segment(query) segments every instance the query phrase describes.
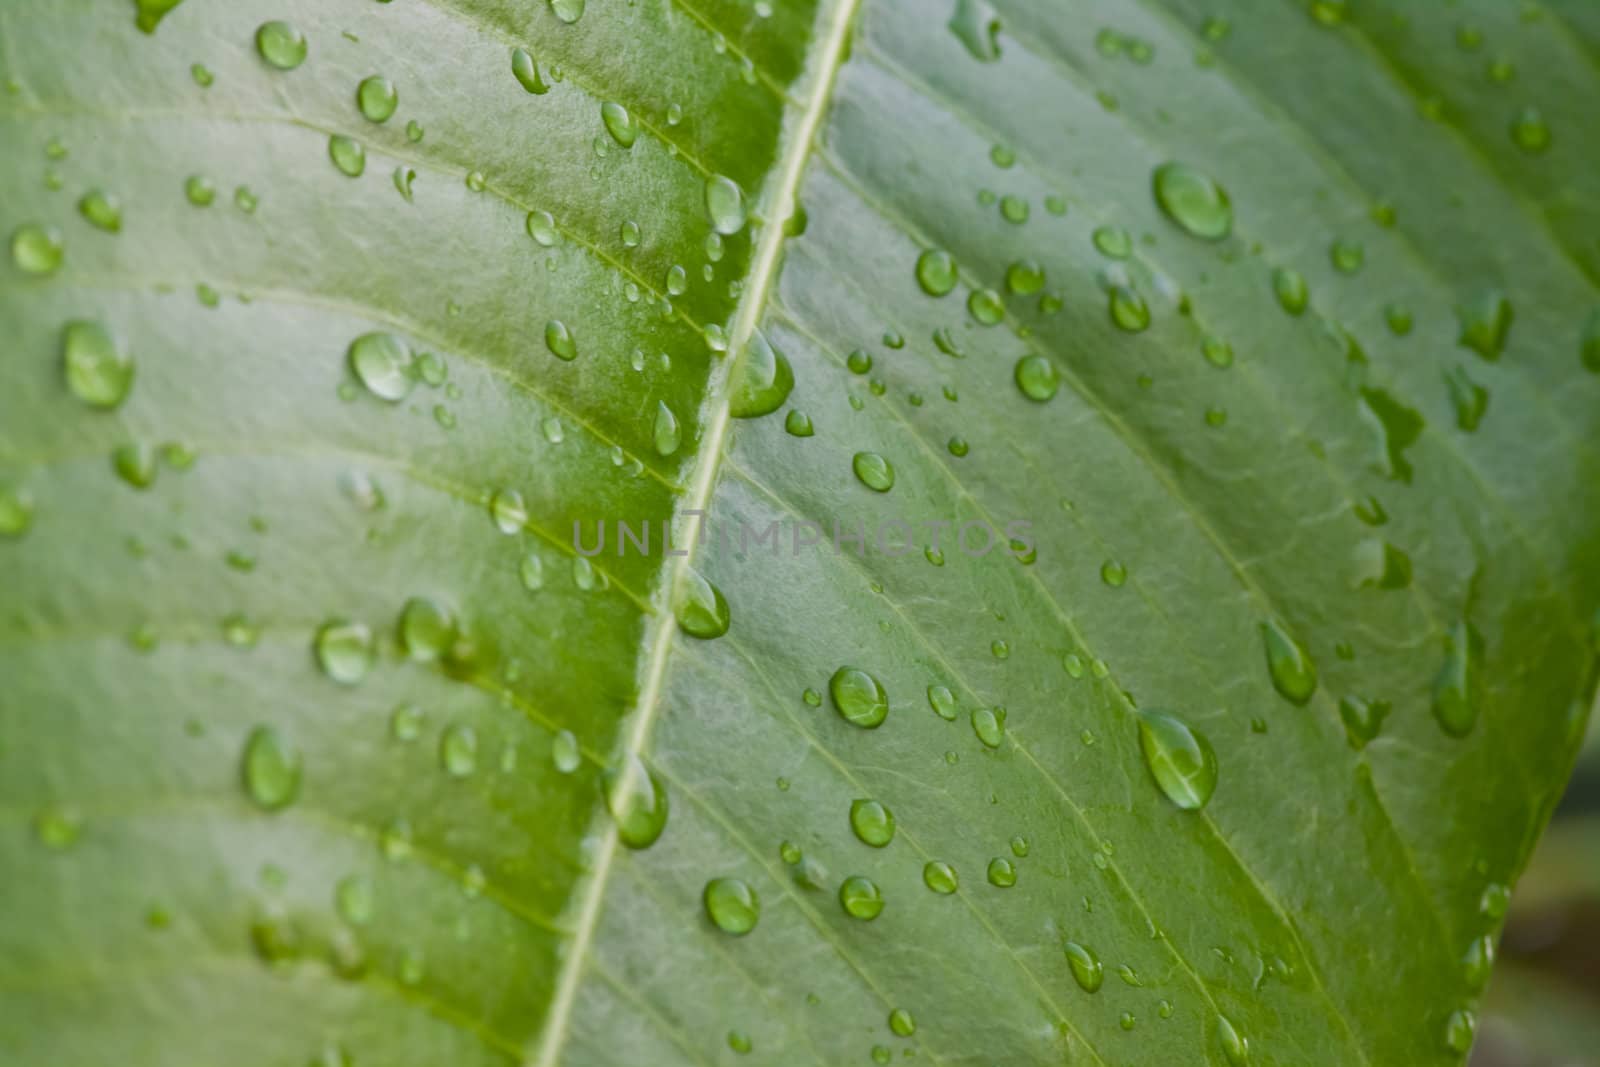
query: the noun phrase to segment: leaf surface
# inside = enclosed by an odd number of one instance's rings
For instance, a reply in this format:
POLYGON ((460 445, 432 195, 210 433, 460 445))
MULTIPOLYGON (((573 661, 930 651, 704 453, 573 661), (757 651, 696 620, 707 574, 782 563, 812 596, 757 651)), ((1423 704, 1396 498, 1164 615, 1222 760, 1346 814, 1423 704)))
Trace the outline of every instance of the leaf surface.
POLYGON ((0 401, 1 1048, 8 1063, 627 1065, 750 1063, 1427 1064, 1461 1060, 1482 980, 1472 964, 1564 783, 1590 708, 1600 583, 1600 171, 1586 122, 1600 107, 1600 28, 1585 5, 1038 3, 1031 0, 590 0, 291 0, 260 6, 26 0, 0 12, 0 228, 11 242, 0 293, 9 338, 0 401))

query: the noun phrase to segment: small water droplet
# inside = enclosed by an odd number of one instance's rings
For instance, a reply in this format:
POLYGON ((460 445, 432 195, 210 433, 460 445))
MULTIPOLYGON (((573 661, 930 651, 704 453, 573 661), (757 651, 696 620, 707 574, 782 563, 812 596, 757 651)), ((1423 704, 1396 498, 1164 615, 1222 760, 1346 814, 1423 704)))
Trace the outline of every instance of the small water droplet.
POLYGON ((559 242, 559 234, 553 217, 548 211, 534 210, 529 212, 526 218, 526 232, 542 247, 552 247, 559 242))
POLYGON ((1066 941, 1062 947, 1074 979, 1083 991, 1091 994, 1097 992, 1103 984, 1103 965, 1093 950, 1074 941, 1066 941))
POLYGON ((1112 321, 1117 327, 1125 332, 1134 333, 1142 332, 1149 327, 1151 320, 1150 311, 1143 297, 1136 290, 1124 285, 1115 285, 1110 290, 1108 296, 1108 310, 1112 321))
POLYGON ((967 309, 973 320, 984 326, 996 326, 1004 319, 1005 309, 999 294, 989 289, 974 289, 969 295, 967 302, 967 309))
MULTIPOLYGON (((751 333, 737 371, 737 380, 730 398, 730 414, 736 418, 754 418, 777 410, 787 399, 795 384, 792 367, 782 352, 772 345, 763 331, 756 327, 751 333)), ((810 424, 803 414, 799 417, 805 420, 805 433, 796 433, 793 427, 787 427, 794 436, 810 436, 810 424)), ((789 419, 792 423, 797 413, 790 411, 789 419)))
POLYGON ((631 148, 637 139, 639 128, 637 124, 623 105, 609 101, 602 104, 601 113, 604 126, 614 141, 625 149, 631 148))
POLYGON ((390 717, 390 735, 396 740, 404 742, 414 741, 421 735, 425 712, 415 704, 403 703, 394 708, 390 717))
POLYGON ((1462 959, 1463 975, 1469 989, 1474 992, 1481 991, 1487 984, 1496 957, 1496 949, 1493 937, 1486 934, 1472 941, 1462 959))
POLYGON ((491 497, 489 504, 490 515, 496 526, 503 534, 512 535, 521 532, 528 523, 529 515, 525 502, 519 491, 509 488, 503 488, 496 491, 491 497))
POLYGON ((120 199, 97 188, 85 194, 78 203, 78 209, 81 216, 93 226, 105 232, 115 233, 120 231, 122 222, 122 209, 120 199))
POLYGON ((386 122, 394 113, 398 105, 398 91, 390 80, 378 75, 366 77, 358 86, 357 95, 358 108, 363 116, 369 121, 380 124, 386 122))
POLYGON ((1044 355, 1034 354, 1020 358, 1015 365, 1014 378, 1019 390, 1030 399, 1041 403, 1051 400, 1059 389, 1060 376, 1053 363, 1044 355))
POLYGON ((371 394, 390 403, 398 403, 410 393, 415 381, 412 369, 412 352, 403 341, 391 334, 376 332, 362 335, 352 342, 347 351, 347 362, 354 375, 371 394))
POLYGON ((840 667, 829 680, 829 693, 836 711, 844 719, 854 725, 866 729, 874 729, 882 724, 889 711, 888 696, 882 684, 868 672, 855 667, 840 667))
POLYGON ((659 779, 636 756, 628 754, 620 767, 606 771, 603 782, 606 804, 616 824, 620 841, 630 849, 646 849, 659 838, 665 827, 668 816, 668 797, 659 779))
POLYGON ((880 848, 887 846, 895 836, 896 824, 893 814, 878 801, 870 799, 855 799, 851 804, 849 816, 852 829, 858 839, 871 847, 880 848))
POLYGON ((1317 674, 1314 662, 1304 648, 1274 619, 1260 625, 1269 674, 1275 689, 1286 699, 1297 706, 1303 706, 1309 702, 1317 686, 1317 674))
POLYGON ((583 15, 587 0, 551 0, 551 8, 554 13, 563 23, 570 24, 577 22, 583 15))
POLYGON ((131 357, 120 351, 114 338, 98 323, 86 321, 72 321, 65 326, 62 336, 63 365, 66 384, 74 396, 91 407, 108 410, 118 407, 127 397, 132 387, 135 375, 135 364, 131 357))
POLYGON ((329 157, 339 171, 349 177, 358 177, 364 172, 366 161, 365 149, 360 142, 346 136, 335 134, 329 138, 329 157))
POLYGON ((930 706, 939 716, 947 721, 955 721, 958 712, 956 699, 949 688, 938 685, 930 685, 927 691, 927 695, 930 706))
POLYGON ((955 893, 959 886, 957 873, 953 866, 945 862, 934 860, 926 863, 923 870, 923 881, 930 890, 941 895, 949 895, 955 893))
POLYGON ((1113 588, 1119 588, 1125 584, 1127 576, 1126 566, 1119 561, 1112 559, 1104 562, 1100 570, 1100 575, 1104 584, 1113 588))
POLYGON ((266 62, 277 69, 286 71, 295 69, 303 63, 308 53, 307 41, 301 32, 292 24, 282 21, 269 21, 258 28, 255 37, 257 51, 266 62))
POLYGON ((981 62, 995 62, 1000 56, 998 36, 1002 28, 1002 21, 993 7, 985 0, 956 0, 954 11, 946 26, 961 42, 973 57, 981 62))
POLYGON ((1212 241, 1223 239, 1231 232, 1234 214, 1226 191, 1210 177, 1183 163, 1169 162, 1156 167, 1152 173, 1152 187, 1158 205, 1169 218, 1193 236, 1212 241))
POLYGON ((679 577, 673 604, 675 616, 680 628, 688 635, 702 639, 712 639, 723 636, 730 627, 730 608, 721 591, 697 570, 686 564, 679 577))
POLYGON ((731 235, 740 231, 746 223, 746 217, 743 194, 740 188, 731 178, 715 173, 707 179, 705 185, 705 204, 709 219, 716 232, 725 235, 731 235))
POLYGON ((316 632, 313 643, 316 660, 323 671, 332 681, 353 686, 363 680, 373 664, 376 653, 371 631, 364 623, 335 619, 324 623, 316 632))
POLYGON ((454 724, 447 728, 441 736, 439 751, 441 765, 450 776, 457 778, 470 777, 477 768, 478 738, 474 728, 463 724, 454 724))
POLYGON ((1248 1040, 1241 1034, 1227 1017, 1218 1014, 1217 1021, 1218 1039, 1230 1067, 1245 1067, 1249 1061, 1249 1049, 1248 1040))
POLYGON ((244 748, 242 771, 245 787, 253 802, 264 810, 275 811, 289 806, 298 795, 302 774, 302 761, 298 750, 275 729, 269 726, 258 726, 250 733, 244 748))
POLYGON ((569 730, 563 729, 556 734, 552 741, 551 751, 552 761, 558 772, 565 774, 570 774, 577 770, 581 762, 581 751, 575 735, 569 730))
POLYGON ((1496 361, 1502 353, 1515 315, 1508 297, 1496 290, 1489 290, 1458 306, 1457 312, 1460 329, 1458 343, 1471 349, 1487 361, 1496 361))
POLYGON ((1481 696, 1478 672, 1483 653, 1483 641, 1475 628, 1465 621, 1456 623, 1445 637, 1445 659, 1433 683, 1432 712, 1441 729, 1452 738, 1463 738, 1472 732, 1479 715, 1481 696))
POLYGON ((53 851, 65 851, 75 845, 83 832, 83 820, 79 814, 68 809, 57 807, 50 807, 36 814, 33 824, 35 834, 41 844, 53 851))
POLYGON ((1003 857, 995 857, 988 863, 987 876, 989 883, 999 888, 1009 888, 1015 885, 1017 878, 1016 867, 1010 860, 1003 857))
POLYGON ((1279 268, 1274 271, 1272 278, 1274 292, 1281 307, 1292 316, 1302 315, 1309 303, 1309 288, 1303 276, 1298 272, 1288 268, 1279 268))
POLYGON ((839 891, 840 904, 846 913, 852 917, 864 921, 872 921, 883 911, 884 902, 880 888, 869 878, 857 875, 846 878, 841 884, 839 891))
POLYGON ((1346 730, 1347 738, 1352 747, 1359 750, 1376 738, 1381 730, 1383 722, 1391 710, 1389 702, 1378 700, 1370 700, 1348 694, 1339 701, 1339 713, 1346 730))
POLYGON ((407 202, 412 202, 414 197, 413 186, 416 176, 414 168, 404 165, 399 165, 393 173, 393 181, 397 190, 407 202))
POLYGON ((895 481, 895 472, 892 464, 879 454, 872 452, 857 452, 852 459, 852 468, 858 480, 868 488, 876 492, 885 493, 892 489, 895 481))
POLYGON ((1004 737, 1005 712, 1003 708, 978 707, 971 712, 970 720, 973 731, 982 744, 991 749, 995 749, 999 747, 1004 737))
POLYGON ((786 417, 785 424, 786 432, 792 436, 801 438, 810 437, 814 435, 814 426, 809 416, 800 410, 791 410, 786 417))
POLYGON ((568 362, 575 360, 578 354, 577 344, 571 329, 562 320, 550 320, 546 325, 544 333, 545 341, 548 350, 559 359, 568 362))
POLYGON ((1358 242, 1342 238, 1334 241, 1330 247, 1330 260, 1335 269, 1345 274, 1356 274, 1364 264, 1364 246, 1358 242))
POLYGON ((1474 1040, 1477 1022, 1475 1014, 1470 1009, 1458 1009, 1451 1014, 1446 1023, 1444 1034, 1444 1042, 1447 1048, 1458 1054, 1464 1055, 1471 1050, 1474 1040))
POLYGON ((23 272, 38 276, 54 273, 61 265, 64 259, 64 248, 62 235, 56 228, 35 224, 24 224, 14 231, 11 241, 11 251, 13 262, 23 272))
POLYGON ((1513 142, 1523 151, 1530 154, 1542 153, 1549 148, 1552 138, 1550 129, 1540 110, 1530 106, 1519 112, 1514 118, 1510 126, 1510 131, 1513 142))
POLYGON ((416 662, 431 662, 444 655, 455 641, 457 630, 454 618, 443 606, 426 597, 411 597, 402 608, 398 629, 401 644, 407 656, 416 662))

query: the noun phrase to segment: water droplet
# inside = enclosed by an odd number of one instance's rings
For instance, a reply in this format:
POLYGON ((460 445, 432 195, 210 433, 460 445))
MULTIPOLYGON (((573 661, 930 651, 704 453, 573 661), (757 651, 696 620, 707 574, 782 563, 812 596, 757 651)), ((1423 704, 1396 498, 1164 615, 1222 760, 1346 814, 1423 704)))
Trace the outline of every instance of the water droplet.
POLYGON ((864 921, 871 921, 881 914, 884 907, 884 902, 880 888, 869 878, 857 875, 846 878, 841 885, 839 891, 839 900, 845 912, 852 917, 864 921))
POLYGON ((878 801, 870 799, 855 799, 850 806, 850 823, 853 831, 858 839, 871 847, 880 848, 887 846, 894 838, 896 827, 895 819, 891 812, 878 801))
POLYGON ((1493 937, 1486 934, 1472 941, 1462 959, 1463 975, 1469 989, 1475 992, 1481 991, 1487 984, 1496 957, 1496 949, 1493 937))
POLYGON ((1024 858, 1029 854, 1030 848, 1029 844, 1026 838, 1019 835, 1013 837, 1010 842, 1010 847, 1013 854, 1019 858, 1024 858))
POLYGON ((951 691, 946 687, 938 685, 928 686, 927 695, 930 706, 939 716, 947 721, 954 721, 957 716, 957 702, 951 691))
POLYGON ((357 337, 350 345, 347 352, 348 365, 356 377, 371 394, 390 403, 397 403, 405 398, 413 388, 412 354, 408 346, 393 334, 374 332, 357 337))
POLYGON ((398 630, 401 644, 407 656, 416 662, 432 662, 447 653, 457 636, 456 624, 450 612, 433 600, 423 597, 412 597, 406 603, 401 612, 398 630))
POLYGON ((947 895, 957 892, 959 884, 957 873, 951 865, 942 861, 929 861, 923 868, 923 879, 926 886, 936 894, 947 895))
POLYGON ((1414 324, 1413 316, 1410 310, 1403 305, 1396 303, 1391 303, 1385 306, 1384 313, 1387 326, 1394 335, 1403 337, 1410 333, 1414 324))
POLYGON ((551 0, 551 9, 563 23, 570 24, 577 22, 583 15, 587 0, 551 0))
POLYGON ((358 107, 364 118, 375 123, 384 123, 393 115, 398 105, 398 91, 391 81, 381 76, 375 75, 366 78, 358 85, 357 98, 358 107))
POLYGON ((1518 113, 1511 123, 1510 131, 1513 142, 1523 151, 1532 154, 1542 153, 1549 148, 1551 141, 1551 131, 1541 112, 1536 107, 1527 107, 1518 113))
POLYGON ((364 172, 366 160, 365 150, 361 143, 347 136, 335 134, 329 138, 329 157, 339 171, 349 177, 358 177, 364 172))
POLYGON ((1391 710, 1389 702, 1378 700, 1370 700, 1351 695, 1340 698, 1339 713, 1346 730, 1347 737, 1352 747, 1359 750, 1376 738, 1380 732, 1383 722, 1391 710))
POLYGON ((955 258, 941 248, 930 248, 917 257, 917 283, 928 296, 943 296, 953 290, 958 279, 958 275, 955 258))
POLYGON ((1173 715, 1158 710, 1139 710, 1138 715, 1140 745, 1147 768, 1164 794, 1181 810, 1197 810, 1205 806, 1215 790, 1218 776, 1218 766, 1214 751, 1206 737, 1173 715))
POLYGON ((1489 290, 1458 306, 1457 311, 1460 328, 1458 343, 1471 349, 1487 360, 1494 361, 1502 354, 1514 316, 1513 307, 1505 295, 1497 290, 1489 290))
POLYGON ((1372 587, 1384 589, 1406 588, 1412 579, 1412 566, 1409 556, 1402 550, 1380 538, 1371 538, 1358 543, 1355 552, 1355 565, 1358 587, 1372 587))
POLYGON ((234 198, 235 205, 246 214, 253 214, 258 207, 259 201, 256 195, 246 186, 241 185, 235 189, 234 198))
POLYGON ((441 765, 450 776, 460 778, 470 777, 477 770, 478 738, 474 728, 461 724, 454 724, 446 729, 441 736, 439 751, 441 765))
POLYGON ((1288 268, 1279 268, 1274 271, 1272 278, 1274 292, 1281 307, 1292 316, 1300 316, 1306 309, 1309 302, 1309 289, 1303 276, 1298 272, 1288 268))
POLYGON ((13 261, 18 268, 26 273, 39 276, 51 274, 61 267, 64 257, 63 239, 60 231, 54 228, 35 224, 24 224, 14 231, 11 241, 11 250, 13 261))
POLYGON ((397 190, 407 202, 412 202, 414 197, 413 186, 416 176, 416 171, 411 166, 399 165, 393 173, 393 181, 397 190))
POLYGON ((570 362, 576 359, 578 354, 576 341, 568 326, 560 320, 551 320, 545 326, 545 342, 549 351, 561 360, 570 362))
POLYGON ((631 148, 637 139, 639 128, 624 106, 618 103, 608 101, 602 104, 601 112, 603 124, 614 141, 625 149, 631 148))
POLYGON ((559 241, 559 234, 553 216, 548 212, 540 210, 533 210, 528 213, 526 220, 526 231, 538 244, 544 247, 552 247, 559 241))
POLYGON ((257 51, 268 64, 280 70, 293 70, 302 64, 307 57, 308 47, 306 39, 296 27, 284 21, 269 21, 258 28, 255 37, 257 51))
POLYGON ((360 875, 351 875, 340 880, 335 887, 335 903, 340 916, 352 926, 364 926, 370 922, 375 912, 375 892, 371 879, 360 875))
POLYGON ((1358 242, 1346 239, 1339 239, 1334 241, 1330 247, 1330 261, 1337 270, 1345 274, 1356 274, 1364 264, 1364 247, 1358 242))
POLYGON ((1447 1048, 1458 1054, 1464 1055, 1471 1050, 1474 1040, 1477 1022, 1475 1014, 1469 1009, 1458 1009, 1451 1014, 1446 1023, 1444 1034, 1444 1042, 1447 1048))
POLYGON ((34 819, 34 832, 41 844, 53 851, 64 851, 72 847, 81 837, 83 826, 82 817, 75 812, 57 807, 51 807, 39 812, 34 819))
POLYGON ((1166 215, 1191 235, 1210 241, 1221 240, 1231 232, 1233 214, 1228 194, 1212 178, 1182 163, 1169 162, 1156 167, 1152 174, 1152 186, 1157 203, 1166 215))
POLYGON ((552 741, 551 751, 553 764, 559 773, 570 774, 577 770, 581 762, 581 751, 575 735, 569 730, 563 729, 556 734, 552 741))
POLYGON ((835 709, 840 716, 853 725, 866 729, 874 729, 882 724, 889 711, 888 696, 882 684, 868 672, 855 667, 840 667, 829 680, 829 692, 835 709))
POLYGON ((1098 227, 1093 231, 1092 240, 1097 250, 1108 257, 1119 260, 1128 258, 1132 252, 1132 241, 1127 231, 1122 228, 1108 225, 1098 227))
POLYGON ((298 750, 273 727, 259 725, 250 733, 244 748, 242 771, 245 787, 253 802, 266 811, 280 810, 291 804, 298 794, 302 775, 302 761, 298 750))
POLYGON ((1134 289, 1121 285, 1111 287, 1108 298, 1108 309, 1112 322, 1125 332, 1136 333, 1144 331, 1150 324, 1151 318, 1149 309, 1143 297, 1134 289))
POLYGON ((1126 567, 1118 560, 1107 560, 1102 565, 1100 573, 1103 583, 1112 588, 1118 588, 1125 584, 1127 573, 1126 567))
POLYGON ((1317 675, 1315 665, 1306 651, 1276 620, 1270 620, 1260 625, 1269 672, 1274 688, 1286 699, 1299 707, 1308 703, 1317 686, 1317 675))
POLYGON ((786 431, 792 436, 803 438, 814 436, 814 426, 809 416, 798 410, 791 410, 786 417, 785 424, 786 431))
POLYGON ((703 892, 703 902, 707 914, 715 925, 724 932, 734 936, 742 936, 750 932, 758 923, 760 911, 759 899, 755 890, 739 878, 721 877, 708 881, 703 892))
POLYGON ((1067 959, 1072 975, 1081 989, 1090 994, 1097 992, 1103 984, 1103 966, 1093 950, 1075 942, 1068 941, 1063 944, 1063 952, 1067 959))
POLYGON ((1004 306, 999 295, 991 289, 975 289, 968 295, 967 308, 970 316, 982 326, 995 326, 1004 319, 1004 306))
POLYGON ((509 488, 503 488, 496 491, 491 497, 489 504, 490 514, 496 526, 503 534, 512 535, 521 532, 528 523, 529 515, 525 502, 519 491, 509 488))
POLYGON ((1245 1067, 1249 1061, 1249 1050, 1248 1041, 1235 1027, 1227 1017, 1218 1014, 1217 1021, 1218 1039, 1230 1067, 1245 1067))
POLYGON ((603 777, 606 804, 616 824, 620 841, 628 848, 641 849, 649 847, 661 836, 668 818, 668 797, 659 779, 636 756, 628 754, 619 768, 608 770, 603 777))
POLYGON ((658 402, 653 428, 653 441, 657 453, 664 457, 672 456, 679 449, 682 439, 682 432, 677 418, 665 402, 658 402))
POLYGON ((856 476, 861 483, 875 492, 886 493, 893 487, 895 480, 895 472, 891 463, 879 454, 871 452, 858 452, 853 457, 852 468, 856 476))
POLYGON ((63 364, 66 386, 80 401, 92 407, 109 410, 118 407, 127 397, 132 387, 135 375, 135 364, 131 357, 120 351, 111 335, 97 323, 86 321, 73 321, 65 326, 62 337, 63 364))
MULTIPOLYGON (((763 331, 756 327, 751 333, 737 371, 737 381, 730 399, 730 414, 736 418, 754 418, 774 411, 786 401, 794 386, 793 368, 782 352, 772 345, 763 331)), ((810 421, 803 415, 799 415, 805 422, 805 433, 796 433, 792 425, 787 428, 794 436, 810 436, 810 421)), ((789 420, 792 424, 798 412, 790 411, 789 420)))
POLYGON ((674 599, 674 613, 680 628, 688 635, 702 639, 712 639, 723 636, 730 627, 730 609, 721 591, 694 568, 686 563, 679 578, 674 599))
POLYGON ((415 120, 410 120, 407 124, 405 130, 408 141, 412 143, 417 143, 421 142, 425 134, 423 127, 415 120))
POLYGON ((1015 865, 1009 860, 1003 857, 995 857, 988 863, 987 876, 989 883, 999 888, 1009 888, 1015 885, 1017 878, 1015 865))
POLYGON ((1046 278, 1044 269, 1035 260, 1017 260, 1008 266, 1006 274, 1007 288, 1013 293, 1020 295, 1031 295, 1043 288, 1046 278))
POLYGON ((1425 424, 1420 414, 1413 409, 1397 401, 1385 390, 1374 388, 1361 388, 1360 393, 1361 409, 1375 430, 1379 440, 1380 458, 1374 469, 1392 480, 1410 484, 1413 469, 1404 451, 1418 439, 1425 424))
POLYGON ((1472 380, 1464 367, 1457 366, 1445 373, 1445 379, 1455 411, 1458 428, 1465 432, 1474 432, 1487 410, 1489 399, 1488 390, 1472 380))
POLYGON ((730 178, 719 174, 715 174, 706 179, 705 190, 705 204, 709 219, 716 232, 725 235, 735 234, 745 226, 746 218, 743 196, 739 186, 730 178))
POLYGON ((114 233, 120 232, 122 221, 122 209, 120 199, 97 188, 85 194, 78 203, 78 209, 82 217, 93 226, 106 232, 114 233))
POLYGON ((341 684, 354 685, 363 680, 373 664, 376 655, 372 633, 364 623, 335 619, 321 625, 314 636, 314 650, 319 666, 330 679, 341 684))
POLYGON ((1053 398, 1059 389, 1060 377, 1053 363, 1044 355, 1035 354, 1021 357, 1015 365, 1014 377, 1019 390, 1029 399, 1039 402, 1046 402, 1053 398))
POLYGON ((956 0, 953 14, 946 27, 958 38, 973 57, 981 62, 993 62, 1001 56, 998 38, 1002 25, 1001 19, 987 0, 956 0))
POLYGON ((983 745, 991 749, 999 748, 1004 736, 1005 712, 1003 708, 978 707, 971 712, 970 720, 973 731, 983 745))
POLYGON ((1434 680, 1432 700, 1433 716, 1446 734, 1461 739, 1471 733, 1479 716, 1481 698, 1478 671, 1483 653, 1483 640, 1471 623, 1457 622, 1445 637, 1445 660, 1434 680))

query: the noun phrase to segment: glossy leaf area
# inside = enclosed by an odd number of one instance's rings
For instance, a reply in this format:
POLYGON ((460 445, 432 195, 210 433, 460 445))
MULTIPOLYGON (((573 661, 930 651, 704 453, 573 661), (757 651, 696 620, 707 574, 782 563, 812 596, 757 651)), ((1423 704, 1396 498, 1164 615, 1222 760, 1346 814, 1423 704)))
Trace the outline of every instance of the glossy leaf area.
POLYGON ((1600 145, 1600 8, 1589 4, 980 0, 276 0, 9 0, 0 19, 0 872, 0 1059, 9 1064, 357 1064, 522 1067, 857 1064, 1452 1064, 1471 1040, 1485 951, 1570 764, 1590 706, 1600 572, 1600 145), (1140 746, 1139 709, 1161 709, 1215 754, 1215 787, 1164 796, 1140 746), (889 546, 791 549, 796 523, 883 528, 889 546), (852 831, 851 803, 866 797, 893 813, 894 837, 877 849, 852 831), (1022 522, 981 559, 962 549, 959 524, 1022 522), (651 552, 617 554, 616 522, 652 523, 651 552), (671 599, 684 582, 708 589, 686 635, 671 599), (664 554, 659 528, 673 516, 687 559, 664 554), (781 550, 737 538, 779 522, 781 550))

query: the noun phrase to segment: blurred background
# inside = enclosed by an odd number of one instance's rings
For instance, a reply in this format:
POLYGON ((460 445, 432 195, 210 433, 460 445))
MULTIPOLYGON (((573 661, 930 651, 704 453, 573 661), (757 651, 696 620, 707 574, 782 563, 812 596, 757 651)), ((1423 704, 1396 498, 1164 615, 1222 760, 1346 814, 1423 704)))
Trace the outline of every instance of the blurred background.
POLYGON ((1589 736, 1564 799, 1515 893, 1492 982, 1481 1009, 1478 1036, 1469 1067, 1600 1067, 1600 711, 1599 707, 1591 717, 1589 736))

